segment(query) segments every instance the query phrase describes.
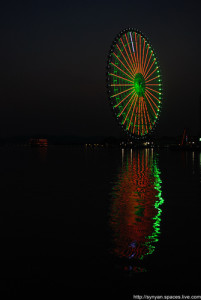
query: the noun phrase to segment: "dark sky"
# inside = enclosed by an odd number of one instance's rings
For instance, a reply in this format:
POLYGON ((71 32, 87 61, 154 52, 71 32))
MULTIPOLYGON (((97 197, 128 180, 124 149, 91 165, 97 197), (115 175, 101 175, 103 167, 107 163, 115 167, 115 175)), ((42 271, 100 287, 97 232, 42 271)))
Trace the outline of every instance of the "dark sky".
POLYGON ((149 38, 159 59, 164 82, 164 103, 158 130, 161 135, 174 135, 181 134, 186 126, 192 134, 197 134, 199 129, 199 99, 201 92, 201 1, 113 1, 97 0, 89 1, 15 1, 3 0, 0 5, 1 41, 0 72, 1 76, 0 105, 0 135, 4 136, 41 134, 90 136, 97 135, 119 135, 119 128, 112 115, 107 97, 105 85, 106 64, 108 52, 115 35, 124 28, 131 27, 138 28, 149 38))

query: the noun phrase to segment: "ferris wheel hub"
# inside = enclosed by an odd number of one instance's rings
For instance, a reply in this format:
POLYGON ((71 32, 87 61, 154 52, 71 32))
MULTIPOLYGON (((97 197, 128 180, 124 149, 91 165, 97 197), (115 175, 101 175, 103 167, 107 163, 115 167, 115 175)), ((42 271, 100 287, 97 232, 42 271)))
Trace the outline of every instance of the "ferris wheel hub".
POLYGON ((139 97, 143 97, 145 93, 145 81, 144 77, 141 73, 137 73, 134 78, 134 87, 136 92, 139 97))

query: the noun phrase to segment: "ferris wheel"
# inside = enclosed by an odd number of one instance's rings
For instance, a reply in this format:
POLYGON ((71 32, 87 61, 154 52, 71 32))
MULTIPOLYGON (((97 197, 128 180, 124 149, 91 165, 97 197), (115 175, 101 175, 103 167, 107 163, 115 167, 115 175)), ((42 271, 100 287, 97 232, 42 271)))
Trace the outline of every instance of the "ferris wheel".
POLYGON ((132 137, 137 138, 144 138, 150 135, 154 130, 159 118, 162 102, 162 80, 158 60, 152 46, 146 37, 138 30, 132 28, 128 28, 121 31, 114 40, 110 49, 107 64, 107 87, 110 103, 117 120, 122 129, 132 137))

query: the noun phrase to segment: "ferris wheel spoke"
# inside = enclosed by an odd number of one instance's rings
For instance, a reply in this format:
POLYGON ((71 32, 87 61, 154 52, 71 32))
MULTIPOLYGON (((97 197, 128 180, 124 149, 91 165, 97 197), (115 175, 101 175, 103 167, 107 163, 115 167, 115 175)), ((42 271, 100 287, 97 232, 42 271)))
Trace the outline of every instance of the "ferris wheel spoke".
POLYGON ((133 80, 133 77, 132 77, 125 72, 119 67, 113 63, 111 62, 112 65, 117 68, 127 76, 133 80))
POLYGON ((149 82, 155 80, 155 79, 160 77, 160 75, 157 75, 157 76, 149 80, 145 80, 147 86, 147 82, 149 82))
POLYGON ((149 99, 155 106, 158 111, 159 109, 158 107, 151 97, 147 94, 148 95, 146 95, 149 99))
POLYGON ((140 97, 140 133, 142 136, 143 132, 143 128, 144 124, 143 119, 143 109, 142 104, 142 100, 140 97))
POLYGON ((130 102, 131 102, 132 98, 132 96, 125 106, 118 116, 119 117, 120 117, 130 102))
POLYGON ((148 90, 145 92, 148 92, 150 95, 151 96, 156 99, 160 104, 162 102, 148 90))
POLYGON ((151 58, 153 54, 153 50, 152 49, 151 55, 150 55, 147 63, 144 71, 146 75, 146 71, 149 65, 151 58))
POLYGON ((144 100, 144 103, 146 114, 149 124, 148 125, 150 129, 152 128, 151 123, 152 125, 150 118, 147 106, 147 104, 144 100))
POLYGON ((148 129, 147 124, 148 119, 146 115, 145 105, 144 98, 143 98, 142 102, 144 114, 144 117, 146 129, 146 133, 148 133, 148 129))
POLYGON ((146 53, 144 62, 143 67, 144 72, 145 70, 145 68, 148 54, 149 48, 151 46, 148 45, 146 53))
POLYGON ((137 114, 138 109, 138 105, 136 108, 135 117, 133 128, 133 135, 135 132, 135 127, 137 114))
POLYGON ((144 76, 142 68, 141 54, 141 35, 139 35, 139 63, 140 71, 144 76))
POLYGON ((129 126, 128 127, 128 131, 129 129, 133 119, 134 112, 138 98, 136 94, 135 98, 135 102, 133 108, 132 114, 130 120, 129 126))
POLYGON ((140 105, 139 107, 139 111, 137 117, 137 123, 138 121, 137 129, 138 137, 140 134, 140 105))
POLYGON ((157 93, 160 94, 162 93, 158 91, 151 88, 147 87, 147 89, 157 93))
POLYGON ((146 80, 154 73, 155 73, 158 68, 157 66, 156 69, 155 68, 151 74, 148 74, 150 75, 146 77, 145 80, 146 80))
POLYGON ((147 71, 144 76, 145 76, 145 79, 149 73, 149 72, 151 69, 156 60, 156 58, 155 58, 152 63, 148 70, 147 71))
POLYGON ((139 103, 140 107, 140 119, 139 117, 140 121, 139 119, 140 125, 139 129, 140 127, 140 134, 142 134, 143 127, 142 114, 143 114, 142 107, 141 98, 139 103))
POLYGON ((126 116, 123 122, 123 126, 124 125, 126 121, 132 107, 134 103, 135 99, 134 94, 133 96, 133 100, 128 111, 126 116))
POLYGON ((145 42, 145 38, 144 40, 142 54, 142 68, 143 66, 144 60, 144 56, 145 42))
POLYGON ((157 115, 149 99, 149 95, 145 92, 146 98, 154 113, 157 118, 157 115))
POLYGON ((133 84, 112 84, 109 86, 133 86, 133 84))
POLYGON ((148 131, 152 129, 152 126, 148 111, 146 102, 144 100, 144 105, 146 114, 147 122, 148 120, 147 124, 148 128, 147 126, 147 133, 150 132, 148 131))
POLYGON ((115 97, 121 94, 125 93, 130 90, 134 88, 132 87, 128 89, 120 92, 116 94, 111 96, 111 98, 115 97))
POLYGON ((109 73, 109 75, 122 79, 126 81, 131 82, 133 83, 134 82, 130 80, 115 74, 111 73, 109 73))
POLYGON ((150 123, 151 125, 151 123, 147 109, 147 105, 144 98, 143 97, 143 102, 145 110, 146 116, 148 122, 147 122, 148 126, 150 123), (148 123, 149 122, 149 124, 148 123))
MULTIPOLYGON (((115 56, 120 62, 124 67, 131 75, 134 79, 134 73, 128 69, 122 61, 115 53, 114 51, 113 53, 115 56)), ((126 62, 130 69, 130 66, 125 58, 118 45, 117 46, 120 51, 126 62)))
POLYGON ((134 91, 132 90, 128 95, 121 100, 118 104, 114 106, 115 108, 119 106, 122 102, 128 98, 134 91))
POLYGON ((142 133, 144 136, 145 130, 145 126, 146 122, 145 117, 145 111, 143 103, 143 97, 141 101, 142 115, 142 133))
POLYGON ((139 104, 139 112, 137 116, 138 118, 138 137, 139 135, 140 125, 140 121, 141 111, 140 102, 139 104))
POLYGON ((145 125, 144 128, 146 135, 148 132, 148 117, 146 115, 146 111, 144 102, 144 98, 142 102, 144 114, 144 119, 145 123, 144 121, 145 125))
POLYGON ((126 49, 126 47, 123 42, 122 38, 121 37, 121 42, 123 46, 127 56, 130 62, 130 68, 132 69, 133 73, 134 75, 135 73, 135 72, 134 68, 132 64, 132 62, 130 58, 126 49))
POLYGON ((133 61, 133 56, 131 50, 128 39, 126 33, 125 36, 129 49, 132 60, 133 66, 137 65, 136 64, 134 60, 133 61))
POLYGON ((136 55, 138 70, 139 68, 139 64, 138 53, 137 40, 137 36, 135 31, 135 37, 136 51, 136 55))
POLYGON ((133 61, 134 59, 136 66, 136 70, 137 68, 137 60, 136 53, 134 45, 132 35, 130 31, 130 37, 132 45, 133 51, 133 61))
POLYGON ((144 40, 143 48, 142 57, 142 61, 141 66, 144 73, 143 62, 144 64, 144 57, 145 43, 145 38, 144 40))
POLYGON ((160 87, 162 85, 159 83, 157 84, 146 84, 146 86, 156 86, 160 87))

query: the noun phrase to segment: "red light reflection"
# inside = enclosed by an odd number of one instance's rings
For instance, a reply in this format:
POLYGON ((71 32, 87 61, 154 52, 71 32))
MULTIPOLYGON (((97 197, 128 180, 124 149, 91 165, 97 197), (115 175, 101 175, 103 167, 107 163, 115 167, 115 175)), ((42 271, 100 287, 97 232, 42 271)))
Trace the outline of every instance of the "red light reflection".
POLYGON ((155 187, 155 178, 153 166, 154 165, 153 156, 153 150, 144 150, 126 153, 122 169, 118 176, 117 182, 113 188, 110 221, 113 234, 113 253, 119 257, 124 257, 130 259, 132 258, 137 259, 142 259, 145 255, 150 253, 150 246, 148 242, 148 237, 153 235, 154 227, 154 218, 158 213, 158 208, 155 207, 156 200, 158 199, 158 191, 155 187))

